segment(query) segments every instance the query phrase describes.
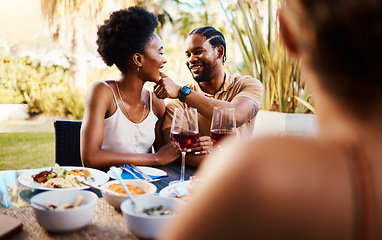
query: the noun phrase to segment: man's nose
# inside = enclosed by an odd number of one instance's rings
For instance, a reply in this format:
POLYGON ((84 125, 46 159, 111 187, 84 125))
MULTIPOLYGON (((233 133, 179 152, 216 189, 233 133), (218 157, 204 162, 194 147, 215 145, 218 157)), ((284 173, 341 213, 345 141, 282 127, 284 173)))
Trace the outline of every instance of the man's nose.
POLYGON ((198 58, 196 55, 192 54, 188 57, 187 61, 191 63, 195 62, 198 58))

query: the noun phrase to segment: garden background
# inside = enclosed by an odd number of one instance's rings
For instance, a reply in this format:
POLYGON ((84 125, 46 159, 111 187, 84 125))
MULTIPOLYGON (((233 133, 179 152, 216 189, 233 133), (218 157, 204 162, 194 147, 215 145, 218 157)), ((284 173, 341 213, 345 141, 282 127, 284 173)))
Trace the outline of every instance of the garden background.
MULTIPOLYGON (((80 1, 68 0, 0 0, 1 7, 0 14, 0 104, 27 104, 30 118, 28 122, 22 121, 0 121, 0 170, 51 166, 54 162, 54 145, 53 120, 58 119, 76 119, 81 120, 83 115, 86 90, 92 82, 119 78, 119 73, 115 67, 107 67, 98 56, 95 43, 97 26, 103 22, 112 11, 134 5, 142 6, 157 14, 160 24, 156 32, 162 39, 166 61, 164 72, 181 85, 193 81, 190 73, 181 59, 185 59, 184 44, 187 34, 196 27, 211 25, 218 29, 225 35, 227 44, 227 61, 224 66, 227 73, 234 74, 251 75, 259 79, 263 84, 265 89, 262 109, 291 113, 307 113, 314 112, 309 92, 301 77, 299 60, 288 55, 281 43, 277 29, 277 9, 281 2, 277 0, 211 0, 207 1, 153 0, 143 1, 135 0, 84 0, 80 1)), ((152 90, 152 84, 148 83, 146 87, 152 90)))

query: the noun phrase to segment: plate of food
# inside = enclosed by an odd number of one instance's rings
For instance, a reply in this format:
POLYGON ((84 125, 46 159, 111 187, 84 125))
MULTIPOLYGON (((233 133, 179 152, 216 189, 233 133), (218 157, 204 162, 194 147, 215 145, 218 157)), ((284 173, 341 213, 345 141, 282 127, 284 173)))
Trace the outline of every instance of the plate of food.
POLYGON ((187 201, 190 197, 189 189, 189 185, 190 181, 185 181, 177 183, 168 186, 162 189, 159 193, 160 196, 176 198, 183 199, 181 200, 187 201))
POLYGON ((29 170, 26 171, 18 177, 18 180, 22 185, 36 189, 43 190, 71 190, 86 189, 90 187, 84 186, 79 182, 84 181, 92 185, 101 185, 105 183, 109 180, 109 176, 102 171, 95 169, 83 167, 62 166, 62 167, 55 163, 55 166, 51 168, 44 168, 29 170))

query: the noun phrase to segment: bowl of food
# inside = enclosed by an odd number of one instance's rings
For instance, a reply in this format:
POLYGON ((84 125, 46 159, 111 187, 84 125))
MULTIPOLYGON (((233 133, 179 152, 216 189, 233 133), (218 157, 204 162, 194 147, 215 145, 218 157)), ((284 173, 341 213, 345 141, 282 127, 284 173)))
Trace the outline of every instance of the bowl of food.
MULTIPOLYGON (((108 203, 116 209, 120 211, 120 206, 122 202, 130 198, 123 189, 119 182, 116 180, 110 181, 100 186, 103 189, 109 190, 116 193, 115 194, 108 191, 101 191, 102 195, 108 203)), ((134 196, 152 195, 157 192, 157 187, 153 184, 149 182, 144 181, 132 180, 123 180, 127 187, 134 196)))
POLYGON ((90 223, 95 212, 98 197, 94 192, 83 190, 75 190, 71 191, 48 191, 37 194, 30 199, 31 205, 34 210, 35 216, 39 224, 48 231, 57 232, 61 232, 72 231, 81 228, 90 223))
POLYGON ((170 221, 174 221, 178 217, 178 213, 182 207, 186 206, 187 203, 182 200, 174 198, 164 197, 156 195, 150 196, 138 196, 134 198, 137 206, 138 207, 134 210, 132 203, 130 199, 126 200, 121 204, 121 208, 127 227, 130 231, 136 235, 141 238, 147 238, 151 239, 160 237, 160 232, 163 228, 166 223, 167 225, 170 221))

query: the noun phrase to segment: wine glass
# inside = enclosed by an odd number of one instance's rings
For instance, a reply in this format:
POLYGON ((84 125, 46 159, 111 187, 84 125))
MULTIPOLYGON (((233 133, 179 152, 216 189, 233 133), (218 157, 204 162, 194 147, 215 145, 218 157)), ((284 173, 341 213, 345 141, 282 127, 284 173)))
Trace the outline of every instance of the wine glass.
POLYGON ((181 168, 181 175, 179 181, 173 181, 169 183, 171 184, 184 181, 185 169, 185 160, 186 152, 190 152, 193 145, 197 142, 198 138, 199 131, 198 124, 197 109, 193 108, 175 108, 171 129, 171 139, 174 144, 181 150, 182 157, 181 168))
POLYGON ((214 107, 213 112, 210 131, 210 136, 212 140, 219 148, 222 152, 223 149, 219 144, 224 137, 237 135, 236 134, 236 126, 235 113, 235 109, 233 108, 214 107))

